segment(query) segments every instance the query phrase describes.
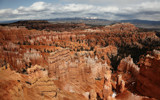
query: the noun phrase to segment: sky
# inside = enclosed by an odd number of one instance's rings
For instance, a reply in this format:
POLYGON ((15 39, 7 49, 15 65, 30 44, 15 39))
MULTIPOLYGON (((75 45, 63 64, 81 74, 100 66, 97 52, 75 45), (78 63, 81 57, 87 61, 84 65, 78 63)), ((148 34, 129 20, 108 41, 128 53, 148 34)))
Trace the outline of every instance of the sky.
POLYGON ((75 17, 88 18, 114 20, 127 20, 136 19, 145 20, 160 21, 160 0, 40 0, 0 0, 0 21, 15 20, 23 20, 44 19, 65 18, 73 18, 75 17))

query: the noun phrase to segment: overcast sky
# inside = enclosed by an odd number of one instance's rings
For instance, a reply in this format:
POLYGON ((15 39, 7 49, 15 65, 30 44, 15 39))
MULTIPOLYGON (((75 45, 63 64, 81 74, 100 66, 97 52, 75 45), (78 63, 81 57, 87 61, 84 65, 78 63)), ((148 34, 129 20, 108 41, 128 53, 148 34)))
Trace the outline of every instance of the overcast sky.
POLYGON ((40 0, 42 1, 36 0, 0 0, 0 21, 11 20, 35 19, 43 19, 64 18, 76 17, 91 18, 100 18, 111 20, 121 20, 132 19, 151 20, 160 21, 160 0, 40 0))

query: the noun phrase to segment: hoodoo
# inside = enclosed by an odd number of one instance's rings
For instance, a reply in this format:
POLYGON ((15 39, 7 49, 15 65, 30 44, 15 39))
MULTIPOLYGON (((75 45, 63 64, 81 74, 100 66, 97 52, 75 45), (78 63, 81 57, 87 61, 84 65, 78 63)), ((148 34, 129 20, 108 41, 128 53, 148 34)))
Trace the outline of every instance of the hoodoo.
POLYGON ((156 100, 160 99, 160 76, 160 53, 160 39, 154 31, 144 31, 129 23, 121 23, 105 26, 93 26, 84 24, 66 23, 52 24, 45 21, 20 21, 15 23, 0 26, 0 96, 1 100, 77 100, 147 100, 156 100))

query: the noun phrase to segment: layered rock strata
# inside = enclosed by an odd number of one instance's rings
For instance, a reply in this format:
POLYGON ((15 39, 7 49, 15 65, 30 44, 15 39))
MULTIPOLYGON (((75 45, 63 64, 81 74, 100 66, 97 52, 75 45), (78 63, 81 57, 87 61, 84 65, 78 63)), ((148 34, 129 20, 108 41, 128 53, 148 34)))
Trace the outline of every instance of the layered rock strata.
POLYGON ((159 75, 158 63, 159 59, 159 51, 154 50, 153 54, 142 59, 137 63, 139 56, 151 51, 160 47, 160 39, 156 35, 156 33, 151 31, 145 32, 141 31, 133 25, 128 23, 116 24, 108 26, 94 27, 82 24, 59 24, 51 25, 46 22, 40 22, 41 25, 31 28, 32 25, 28 25, 27 23, 33 24, 32 20, 31 22, 22 22, 10 25, 13 27, 7 26, 0 26, 0 64, 1 69, 0 74, 0 98, 3 100, 16 100, 20 99, 28 100, 32 99, 67 100, 88 100, 86 99, 94 100, 98 99, 111 100, 128 100, 133 99, 137 100, 148 99, 150 97, 159 99, 159 92, 155 92, 160 88, 158 83, 160 80, 154 75, 159 75), (137 94, 143 95, 149 97, 144 97, 136 95, 137 94), (19 26, 27 26, 27 28, 21 27, 19 26), (152 87, 154 90, 149 91, 152 87), (140 67, 135 64, 136 63, 140 65, 140 67), (40 30, 34 30, 38 28, 40 30))
POLYGON ((160 91, 159 93, 160 87, 160 82, 159 84, 160 78, 160 52, 156 50, 154 50, 153 53, 153 55, 148 55, 142 59, 140 61, 140 73, 139 73, 137 81, 138 81, 137 84, 136 89, 137 87, 138 92, 143 95, 151 97, 158 99, 160 99, 160 91))

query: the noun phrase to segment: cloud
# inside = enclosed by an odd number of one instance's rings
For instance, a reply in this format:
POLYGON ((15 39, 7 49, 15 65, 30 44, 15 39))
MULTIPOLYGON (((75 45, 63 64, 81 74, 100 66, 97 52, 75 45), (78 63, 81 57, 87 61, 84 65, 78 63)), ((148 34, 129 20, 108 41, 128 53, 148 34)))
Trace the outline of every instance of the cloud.
MULTIPOLYGON (((113 2, 121 2, 123 1, 121 0, 113 0, 111 3, 111 0, 109 0, 111 5, 105 6, 96 5, 89 3, 90 2, 97 1, 102 2, 106 2, 103 0, 91 0, 87 1, 89 2, 84 4, 82 3, 77 3, 61 4, 57 4, 41 2, 36 2, 31 5, 27 7, 21 6, 16 9, 0 9, 0 19, 1 21, 6 20, 25 19, 45 19, 56 18, 75 17, 83 17, 102 18, 112 20, 131 19, 135 19, 154 20, 160 20, 160 1, 158 1, 150 2, 150 0, 143 2, 141 2, 145 0, 139 0, 140 4, 139 4, 136 2, 133 3, 135 4, 130 4, 127 6, 118 6, 113 2)), ((128 4, 130 0, 123 0, 124 4, 128 4)), ((133 1, 137 1, 138 0, 131 0, 133 1)), ((68 0, 70 1, 72 1, 72 0, 68 0)))
POLYGON ((64 6, 63 5, 62 10, 67 12, 68 11, 74 11, 72 12, 77 11, 83 11, 90 10, 94 8, 95 7, 91 5, 81 4, 69 4, 64 6))
POLYGON ((30 6, 28 7, 24 7, 22 6, 18 8, 17 9, 19 13, 30 13, 39 12, 48 11, 46 10, 50 11, 54 9, 51 8, 53 8, 51 4, 43 2, 36 2, 34 3, 30 6))

